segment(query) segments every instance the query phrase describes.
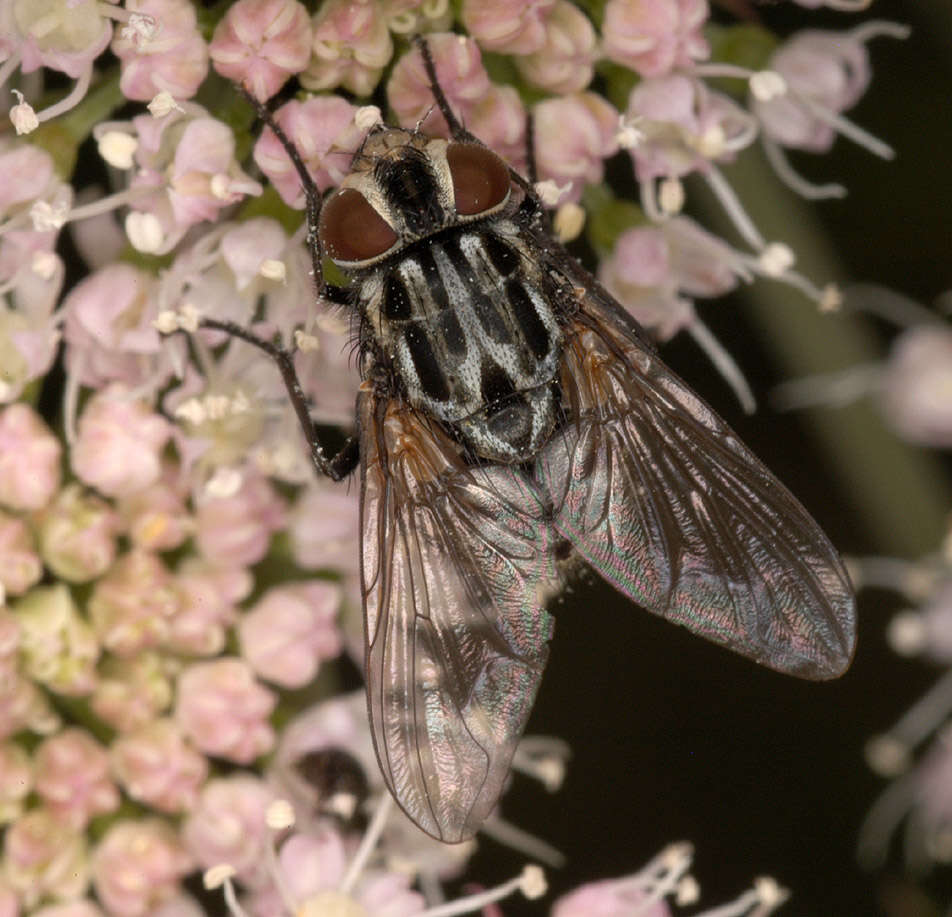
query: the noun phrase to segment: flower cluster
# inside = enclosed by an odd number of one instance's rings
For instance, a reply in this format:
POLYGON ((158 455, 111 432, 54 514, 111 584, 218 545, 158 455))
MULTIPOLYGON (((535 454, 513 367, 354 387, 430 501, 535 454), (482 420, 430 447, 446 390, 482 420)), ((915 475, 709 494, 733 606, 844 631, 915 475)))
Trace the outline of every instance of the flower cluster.
MULTIPOLYGON (((662 339, 688 327, 742 390, 744 381, 698 320, 693 303, 761 275, 789 282, 826 307, 836 296, 797 273, 789 246, 763 238, 724 175, 732 159, 760 137, 782 179, 812 198, 841 193, 839 186, 812 186, 790 168, 784 148, 825 152, 839 133, 883 156, 890 150, 844 116, 869 83, 868 41, 905 30, 874 21, 837 34, 807 30, 781 41, 763 30, 759 70, 719 55, 710 25, 707 0, 608 0, 597 16, 568 0, 463 0, 458 10, 443 0, 325 0, 313 17, 298 0, 238 0, 213 15, 186 0, 0 2, 0 85, 8 88, 10 129, 0 136, 0 915, 200 915, 203 906, 183 890, 184 877, 203 869, 236 913, 431 914, 463 913, 427 902, 422 892, 463 871, 471 847, 446 848, 424 837, 399 815, 376 818, 360 842, 364 802, 383 795, 361 698, 332 696, 334 659, 362 655, 356 489, 316 481, 281 379, 267 356, 241 340, 201 327, 202 318, 236 322, 289 347, 317 424, 348 427, 360 374, 351 357, 352 322, 314 297, 300 181, 286 153, 269 130, 252 143, 252 115, 228 81, 264 102, 293 80, 304 90, 274 111, 321 191, 338 185, 382 105, 390 121, 445 133, 413 35, 426 32, 441 87, 469 130, 525 171, 531 118, 540 195, 561 207, 554 224, 580 230, 583 203, 602 282, 662 339), (748 247, 739 251, 681 213, 689 174, 713 188, 748 247), (624 202, 603 185, 606 160, 626 154, 641 199, 624 202), (67 290, 58 241, 67 225, 81 278, 67 290), (97 154, 87 186, 74 177, 76 160, 97 154), (734 81, 733 95, 714 86, 722 76, 734 81), (38 413, 56 395, 56 413, 38 413)), ((666 914, 668 893, 688 900, 687 853, 682 847, 627 881, 597 883, 556 903, 553 914, 666 914)), ((783 896, 766 881, 723 913, 767 913, 783 896)), ((533 871, 499 893, 539 890, 533 871)), ((862 8, 858 0, 829 0, 829 6, 862 8)), ((493 898, 458 903, 473 910, 493 898)))

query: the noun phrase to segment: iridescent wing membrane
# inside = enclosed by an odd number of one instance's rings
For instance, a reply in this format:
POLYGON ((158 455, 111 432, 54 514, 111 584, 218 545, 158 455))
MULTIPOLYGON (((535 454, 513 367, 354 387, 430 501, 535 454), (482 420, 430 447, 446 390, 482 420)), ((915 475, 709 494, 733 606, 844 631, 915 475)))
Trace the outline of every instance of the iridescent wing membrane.
POLYGON ((614 313, 618 306, 592 282, 582 308, 567 336, 562 384, 571 420, 538 457, 536 477, 553 502, 555 530, 607 581, 642 606, 776 670, 816 680, 841 675, 853 654, 855 602, 847 573, 832 545, 803 507, 737 438, 722 420, 677 378, 614 313))
POLYGON ((473 835, 496 803, 536 695, 553 626, 544 604, 558 585, 550 523, 535 488, 507 465, 465 466, 454 443, 433 423, 396 400, 378 400, 369 388, 358 399, 363 465, 362 509, 362 569, 366 622, 367 691, 373 736, 385 781, 405 812, 427 833, 451 843, 473 835))
POLYGON ((446 434, 397 400, 377 401, 368 387, 359 400, 363 465, 363 569, 367 622, 367 676, 372 729, 386 782, 407 814, 431 835, 452 843, 472 835, 495 805, 536 693, 553 627, 544 602, 559 586, 555 545, 567 540, 600 575, 642 606, 774 669, 816 679, 835 677, 849 665, 854 641, 854 603, 849 579, 833 547, 799 503, 738 440, 728 427, 655 356, 639 331, 590 277, 568 277, 585 294, 567 328, 562 388, 567 420, 537 457, 532 471, 499 465, 469 466, 446 434))

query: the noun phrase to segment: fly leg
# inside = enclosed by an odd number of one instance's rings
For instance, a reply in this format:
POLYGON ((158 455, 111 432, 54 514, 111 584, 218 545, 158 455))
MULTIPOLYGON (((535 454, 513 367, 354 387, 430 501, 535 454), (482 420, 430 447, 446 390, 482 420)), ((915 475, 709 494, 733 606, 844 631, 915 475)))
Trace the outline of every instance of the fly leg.
POLYGON ((318 472, 336 481, 340 481, 351 473, 358 464, 358 442, 356 437, 350 436, 337 453, 328 458, 311 415, 307 399, 304 393, 293 362, 294 351, 260 337, 247 329, 235 323, 203 318, 199 327, 220 331, 253 345, 266 354, 274 361, 280 373, 309 449, 313 465, 318 472))
MULTIPOLYGON (((236 323, 202 318, 198 327, 216 330, 246 342, 268 355, 275 363, 280 373, 310 451, 312 462, 317 472, 338 481, 350 474, 358 464, 358 445, 356 437, 349 437, 337 453, 328 457, 321 441, 293 362, 295 347, 289 348, 261 337, 236 323)), ((318 224, 322 203, 322 197, 298 151, 266 106, 256 98, 243 86, 238 86, 240 91, 254 108, 261 121, 272 130, 285 150, 298 174, 305 196, 305 213, 307 229, 306 242, 310 254, 316 295, 339 301, 343 298, 343 292, 338 288, 325 285, 323 281, 322 254, 318 232, 318 224)))

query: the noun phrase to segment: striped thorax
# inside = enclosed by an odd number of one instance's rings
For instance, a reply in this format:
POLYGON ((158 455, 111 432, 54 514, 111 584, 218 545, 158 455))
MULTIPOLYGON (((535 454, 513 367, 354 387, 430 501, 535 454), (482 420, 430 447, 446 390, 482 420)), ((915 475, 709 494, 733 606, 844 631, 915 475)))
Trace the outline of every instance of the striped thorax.
POLYGON ((440 421, 475 458, 508 463, 524 462, 536 454, 549 438, 556 424, 562 334, 556 316, 553 283, 542 271, 519 230, 518 192, 513 193, 509 170, 500 158, 480 144, 429 138, 416 132, 384 127, 372 133, 354 159, 353 171, 322 207, 319 232, 323 251, 352 278, 355 300, 378 357, 388 364, 411 406, 440 421))

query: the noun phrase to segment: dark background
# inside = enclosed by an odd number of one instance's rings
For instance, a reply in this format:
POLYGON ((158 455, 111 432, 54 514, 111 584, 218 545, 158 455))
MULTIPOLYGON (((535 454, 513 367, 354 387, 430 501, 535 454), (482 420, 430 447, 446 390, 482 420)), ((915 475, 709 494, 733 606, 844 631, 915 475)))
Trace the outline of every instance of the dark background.
MULTIPOLYGON (((559 847, 569 859, 564 870, 546 870, 556 894, 585 881, 630 874, 672 841, 689 840, 696 846, 695 869, 706 908, 723 903, 745 890, 756 876, 770 874, 794 893, 783 914, 913 917, 944 913, 952 896, 952 868, 913 880, 905 875, 899 851, 884 871, 864 874, 855 863, 857 828, 885 783, 866 768, 862 746, 872 735, 886 730, 938 676, 926 663, 896 657, 885 645, 884 628, 901 601, 885 591, 864 591, 859 598, 859 644, 853 667, 840 681, 819 685, 777 675, 705 643, 637 608, 589 576, 554 608, 557 626, 548 669, 528 731, 566 738, 574 753, 563 790, 552 796, 519 776, 502 803, 507 818, 559 847)), ((819 27, 846 29, 868 17, 909 23, 915 31, 907 42, 880 37, 869 45, 874 73, 871 90, 848 116, 897 149, 896 161, 884 162, 841 138, 827 156, 794 158, 798 169, 817 180, 845 182, 850 197, 812 208, 785 195, 765 203, 746 181, 745 167, 724 171, 769 238, 786 238, 807 261, 803 269, 820 280, 873 281, 928 303, 952 285, 952 176, 952 4, 947 0, 878 1, 861 16, 800 9, 788 3, 757 8, 765 21, 783 34, 806 21, 819 27)), ((699 306, 700 314, 743 367, 762 405, 755 417, 743 417, 730 393, 685 335, 663 347, 662 354, 731 424, 760 457, 803 501, 844 554, 913 557, 937 548, 948 511, 949 466, 945 457, 896 442, 869 403, 846 410, 822 409, 795 415, 772 412, 766 396, 777 381, 809 371, 833 370, 886 354, 893 328, 867 317, 817 318, 806 300, 762 281, 751 295, 699 306)), ((513 854, 486 840, 469 874, 487 885, 514 874, 513 854)), ((506 914, 545 913, 545 905, 511 900, 502 905, 506 914)))

